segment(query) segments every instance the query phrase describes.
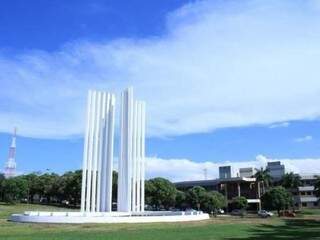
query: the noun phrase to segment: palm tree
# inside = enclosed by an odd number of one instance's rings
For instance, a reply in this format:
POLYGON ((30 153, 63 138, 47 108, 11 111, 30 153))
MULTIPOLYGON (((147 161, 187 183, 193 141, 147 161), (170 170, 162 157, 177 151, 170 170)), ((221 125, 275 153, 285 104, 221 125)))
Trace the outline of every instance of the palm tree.
POLYGON ((257 171, 254 176, 255 176, 257 182, 258 182, 260 190, 260 193, 261 195, 265 193, 267 187, 268 189, 271 184, 272 178, 270 174, 269 175, 269 170, 267 169, 264 170, 262 167, 259 171, 258 169, 257 171), (262 188, 260 188, 260 185, 262 185, 262 188))
POLYGON ((294 172, 289 172, 291 173, 286 173, 282 178, 282 186, 287 189, 295 189, 302 185, 301 178, 298 174, 296 174, 292 173, 294 172))

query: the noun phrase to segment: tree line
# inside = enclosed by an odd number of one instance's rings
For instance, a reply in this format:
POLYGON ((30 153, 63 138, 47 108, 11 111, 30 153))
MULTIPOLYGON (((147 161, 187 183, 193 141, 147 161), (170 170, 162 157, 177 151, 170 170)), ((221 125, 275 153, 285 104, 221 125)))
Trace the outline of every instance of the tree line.
MULTIPOLYGON (((79 207, 81 198, 81 192, 82 170, 70 171, 60 175, 53 173, 38 174, 33 173, 5 179, 3 174, 0 174, 0 201, 8 203, 24 202, 63 205, 67 204, 72 207, 79 207)), ((185 192, 177 190, 174 184, 168 180, 163 178, 154 178, 145 181, 145 202, 149 208, 157 210, 168 210, 174 208, 184 209, 188 208, 201 209, 207 211, 214 211, 212 210, 225 207, 225 200, 223 195, 217 192, 206 191, 203 187, 195 187, 185 192)), ((117 202, 117 172, 113 171, 113 175, 112 198, 113 202, 117 202)))
POLYGON ((49 203, 60 203, 63 201, 68 201, 76 206, 80 200, 82 171, 79 170, 67 172, 63 175, 59 175, 54 173, 46 173, 41 175, 34 173, 8 178, 7 179, 2 175, 0 175, 0 200, 4 202, 10 203, 14 203, 20 201, 32 203, 36 202, 49 203))
MULTIPOLYGON (((68 171, 62 175, 51 173, 39 174, 33 173, 6 179, 0 173, 0 201, 10 203, 21 202, 63 205, 67 204, 71 207, 80 207, 81 192, 82 170, 68 171)), ((211 213, 227 207, 227 202, 225 196, 219 192, 207 190, 200 186, 195 186, 189 189, 182 191, 177 189, 173 183, 166 179, 161 177, 146 180, 145 185, 145 201, 149 210, 165 210, 180 209, 184 210, 190 208, 211 213)), ((301 185, 301 180, 299 176, 292 173, 286 174, 277 186, 272 186, 272 180, 269 174, 266 170, 261 170, 256 173, 255 177, 260 187, 262 204, 263 208, 278 211, 292 207, 293 203, 293 199, 289 190, 297 187, 301 185)), ((237 197, 232 200, 232 207, 238 209, 245 209, 248 205, 247 200, 243 197, 237 197)), ((117 172, 113 171, 113 178, 112 196, 113 202, 117 202, 117 172)), ((318 179, 316 186, 317 193, 320 197, 320 179, 318 179)))

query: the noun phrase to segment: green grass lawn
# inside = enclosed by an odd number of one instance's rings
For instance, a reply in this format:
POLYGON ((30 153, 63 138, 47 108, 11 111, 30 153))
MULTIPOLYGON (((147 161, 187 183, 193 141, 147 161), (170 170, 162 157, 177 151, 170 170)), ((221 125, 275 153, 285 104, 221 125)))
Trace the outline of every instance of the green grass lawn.
POLYGON ((35 240, 72 239, 79 240, 83 239, 88 240, 94 239, 123 240, 127 239, 148 240, 163 240, 172 239, 177 240, 228 239, 251 239, 249 240, 260 239, 276 240, 279 239, 320 239, 320 210, 312 215, 310 210, 306 211, 306 215, 302 215, 293 219, 280 219, 276 217, 269 219, 262 219, 254 217, 239 218, 235 217, 215 218, 201 222, 143 224, 86 224, 82 225, 64 224, 33 224, 8 222, 6 219, 12 213, 17 213, 29 210, 44 210, 64 211, 67 209, 35 205, 20 204, 16 205, 0 205, 0 240, 12 240, 21 239, 26 240, 30 239, 35 240))

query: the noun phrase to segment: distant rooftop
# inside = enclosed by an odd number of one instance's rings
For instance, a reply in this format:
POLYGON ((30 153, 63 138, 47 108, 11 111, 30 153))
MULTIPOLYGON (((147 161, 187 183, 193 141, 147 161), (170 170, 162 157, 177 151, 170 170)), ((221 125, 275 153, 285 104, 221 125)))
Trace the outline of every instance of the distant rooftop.
POLYGON ((215 185, 220 183, 235 182, 255 182, 256 180, 256 178, 240 177, 233 177, 231 178, 217 179, 205 180, 187 181, 175 182, 174 184, 177 186, 188 186, 192 185, 194 186, 198 185, 205 186, 215 185))

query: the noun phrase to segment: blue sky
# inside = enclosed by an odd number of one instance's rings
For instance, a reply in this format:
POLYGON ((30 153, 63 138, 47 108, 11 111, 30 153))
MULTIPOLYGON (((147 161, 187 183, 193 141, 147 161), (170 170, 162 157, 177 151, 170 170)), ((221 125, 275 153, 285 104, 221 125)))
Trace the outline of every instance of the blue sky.
POLYGON ((14 126, 18 127, 17 155, 18 171, 24 172, 49 170, 59 172, 80 168, 82 159, 82 151, 86 93, 89 87, 118 93, 128 85, 133 85, 136 96, 147 102, 147 152, 149 164, 147 171, 150 177, 160 175, 176 180, 201 178, 203 167, 213 169, 208 171, 209 177, 215 177, 217 165, 233 163, 236 167, 245 164, 259 166, 267 160, 281 160, 287 164, 289 170, 310 173, 320 171, 319 115, 320 85, 318 66, 320 58, 320 2, 315 0, 301 1, 264 1, 260 0, 236 1, 78 1, 21 1, 14 0, 1 2, 0 18, 0 165, 3 166, 7 158, 10 134, 14 126), (172 173, 184 168, 183 173, 172 173))
POLYGON ((2 35, 0 42, 2 48, 14 51, 37 49, 52 51, 58 49, 64 44, 71 41, 85 40, 92 41, 110 40, 110 39, 131 37, 138 38, 162 34, 165 28, 165 18, 167 13, 175 9, 188 2, 180 0, 166 0, 160 1, 134 0, 129 2, 124 0, 114 1, 97 0, 93 1, 83 0, 53 1, 31 0, 33 1, 16 0, 11 1, 2 1, 0 12, 1 18, 0 26, 2 35))

